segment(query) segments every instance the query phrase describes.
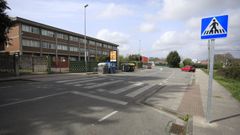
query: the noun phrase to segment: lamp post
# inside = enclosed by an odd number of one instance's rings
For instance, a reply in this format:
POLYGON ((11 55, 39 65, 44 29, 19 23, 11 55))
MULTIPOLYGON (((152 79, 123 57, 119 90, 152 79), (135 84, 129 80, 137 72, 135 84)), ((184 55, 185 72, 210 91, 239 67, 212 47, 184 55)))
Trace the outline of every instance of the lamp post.
POLYGON ((87 47, 86 49, 87 44, 86 33, 86 9, 88 6, 88 4, 84 5, 84 36, 85 42, 84 42, 85 56, 85 65, 86 73, 88 69, 87 64, 87 47))
POLYGON ((141 40, 139 40, 139 61, 138 68, 140 68, 141 60, 141 40))

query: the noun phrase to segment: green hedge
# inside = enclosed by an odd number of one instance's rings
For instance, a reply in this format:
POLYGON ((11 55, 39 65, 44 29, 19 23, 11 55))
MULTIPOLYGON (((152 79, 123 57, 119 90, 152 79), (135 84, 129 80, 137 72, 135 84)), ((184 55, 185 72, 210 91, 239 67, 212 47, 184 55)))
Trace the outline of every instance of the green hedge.
POLYGON ((226 68, 218 69, 217 74, 218 74, 225 77, 230 78, 236 79, 240 79, 240 67, 238 66, 235 66, 226 68))

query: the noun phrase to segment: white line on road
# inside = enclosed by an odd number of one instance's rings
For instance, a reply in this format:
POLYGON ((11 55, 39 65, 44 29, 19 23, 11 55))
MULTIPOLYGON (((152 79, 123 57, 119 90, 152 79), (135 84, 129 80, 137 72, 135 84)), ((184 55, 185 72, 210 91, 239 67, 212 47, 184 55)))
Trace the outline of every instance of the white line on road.
POLYGON ((92 79, 88 79, 74 82, 64 83, 67 85, 74 84, 83 83, 95 81, 104 80, 104 78, 96 78, 92 79))
POLYGON ((4 87, 0 87, 0 89, 9 88, 13 86, 2 86, 4 87))
POLYGON ((33 98, 29 99, 21 100, 22 101, 13 102, 5 104, 0 105, 0 109, 2 107, 4 107, 17 104, 28 102, 39 100, 50 97, 57 96, 69 93, 70 92, 60 92, 58 93, 49 95, 38 97, 33 98))
POLYGON ((114 99, 112 99, 104 97, 94 95, 81 92, 77 91, 73 91, 70 93, 75 94, 87 97, 100 100, 112 103, 123 105, 127 105, 129 103, 127 102, 114 99))
POLYGON ((56 81, 56 83, 64 83, 73 81, 77 81, 84 80, 97 78, 98 77, 93 77, 91 78, 84 78, 74 79, 64 80, 60 81, 56 81))
POLYGON ((122 80, 115 80, 117 81, 113 81, 101 83, 100 83, 96 85, 83 87, 89 89, 90 89, 99 87, 108 85, 120 82, 124 81, 122 80))
POLYGON ((110 117, 117 113, 119 111, 114 111, 109 114, 98 120, 100 122, 101 122, 110 117))
POLYGON ((131 89, 142 85, 144 83, 139 82, 141 83, 137 83, 130 85, 129 86, 118 89, 115 90, 110 92, 110 93, 117 94, 124 92, 131 89))
POLYGON ((141 88, 126 95, 126 96, 130 97, 134 97, 149 89, 155 85, 148 85, 146 86, 141 88))

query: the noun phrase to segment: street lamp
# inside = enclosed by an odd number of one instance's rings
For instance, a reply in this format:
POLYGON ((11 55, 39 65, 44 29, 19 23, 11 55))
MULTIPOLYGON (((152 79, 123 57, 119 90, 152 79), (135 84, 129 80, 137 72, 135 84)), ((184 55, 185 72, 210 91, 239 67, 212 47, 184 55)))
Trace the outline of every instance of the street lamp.
POLYGON ((88 4, 84 5, 84 36, 85 42, 84 42, 85 56, 85 65, 86 73, 88 68, 87 65, 87 47, 86 49, 87 44, 86 33, 86 9, 88 6, 88 4))

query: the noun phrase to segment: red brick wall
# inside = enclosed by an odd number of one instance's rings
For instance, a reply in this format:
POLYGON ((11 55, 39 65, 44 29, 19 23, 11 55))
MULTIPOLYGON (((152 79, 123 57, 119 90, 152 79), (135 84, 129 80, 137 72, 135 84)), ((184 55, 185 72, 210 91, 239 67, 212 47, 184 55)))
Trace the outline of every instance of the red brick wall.
POLYGON ((18 39, 20 39, 19 35, 20 37, 19 28, 20 30, 20 26, 19 24, 15 24, 9 31, 8 36, 10 40, 9 43, 5 49, 6 51, 11 53, 12 52, 19 52, 20 50, 20 40, 18 39))

